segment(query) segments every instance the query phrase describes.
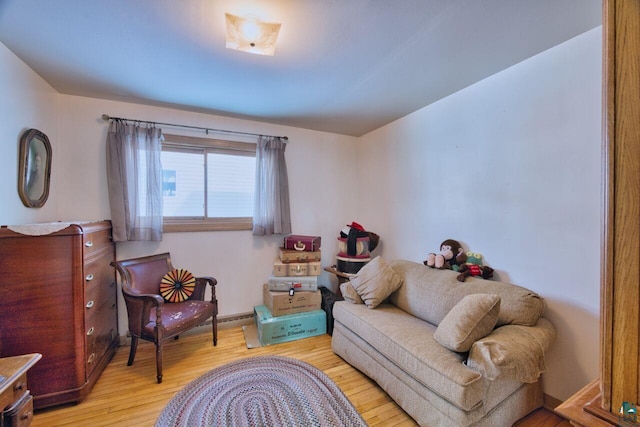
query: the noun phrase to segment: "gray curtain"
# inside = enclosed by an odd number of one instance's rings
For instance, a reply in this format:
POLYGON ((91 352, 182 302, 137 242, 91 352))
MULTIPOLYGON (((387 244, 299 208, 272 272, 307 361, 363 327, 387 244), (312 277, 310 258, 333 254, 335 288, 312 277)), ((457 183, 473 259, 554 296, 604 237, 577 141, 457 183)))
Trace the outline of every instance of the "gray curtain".
POLYGON ((281 138, 260 136, 258 140, 256 156, 256 177, 255 198, 253 222, 253 235, 287 234, 291 233, 291 226, 288 179, 285 157, 286 144, 281 138))
POLYGON ((113 241, 162 241, 162 177, 161 154, 162 131, 153 126, 143 127, 112 120, 107 137, 107 171, 113 241))

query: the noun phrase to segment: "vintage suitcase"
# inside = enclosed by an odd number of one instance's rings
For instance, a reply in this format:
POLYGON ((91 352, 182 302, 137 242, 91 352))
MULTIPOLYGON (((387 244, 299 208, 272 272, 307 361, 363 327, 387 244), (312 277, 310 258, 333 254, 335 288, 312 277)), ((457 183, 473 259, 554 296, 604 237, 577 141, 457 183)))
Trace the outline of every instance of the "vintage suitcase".
POLYGON ((297 277, 289 276, 281 277, 271 276, 268 281, 268 287, 269 291, 289 292, 290 290, 299 291, 307 291, 314 292, 318 290, 317 276, 307 276, 297 277))
POLYGON ((301 262, 303 263, 291 263, 285 264, 287 268, 287 276, 304 276, 308 275, 307 272, 307 268, 308 264, 305 262, 301 262))
POLYGON ((329 289, 325 287, 320 287, 319 289, 322 295, 321 309, 325 311, 326 315, 326 326, 328 335, 332 335, 334 323, 332 312, 333 306, 336 301, 342 301, 345 299, 340 295, 334 293, 329 289))
POLYGON ((322 271, 321 262, 319 261, 312 261, 307 263, 307 275, 312 276, 318 276, 320 275, 322 271))
POLYGON ((289 250, 284 248, 280 248, 279 251, 280 260, 284 263, 288 263, 313 262, 321 261, 321 251, 303 251, 289 250))
POLYGON ((267 345, 291 341, 313 336, 322 335, 326 333, 326 313, 320 309, 306 312, 276 316, 271 313, 266 305, 263 305, 254 307, 254 317, 258 332, 258 337, 262 345, 267 345))
POLYGON ((285 263, 280 260, 276 260, 274 263, 273 272, 273 276, 279 277, 286 276, 316 276, 320 275, 322 270, 320 261, 305 262, 299 263, 300 262, 285 263))
POLYGON ((287 235, 289 236, 284 237, 284 243, 283 247, 286 249, 300 251, 306 251, 311 252, 320 250, 321 242, 321 237, 319 236, 291 235, 287 235))

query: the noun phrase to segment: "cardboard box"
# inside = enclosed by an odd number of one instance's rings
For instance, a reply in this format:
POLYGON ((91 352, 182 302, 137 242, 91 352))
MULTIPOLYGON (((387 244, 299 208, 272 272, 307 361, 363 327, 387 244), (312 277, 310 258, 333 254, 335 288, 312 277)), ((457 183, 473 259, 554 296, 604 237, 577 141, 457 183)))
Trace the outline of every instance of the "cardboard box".
POLYGON ((254 316, 258 331, 258 337, 262 345, 267 345, 291 341, 303 338, 325 334, 326 332, 326 313, 322 310, 316 310, 307 312, 274 317, 265 305, 254 307, 254 316))
POLYGON ((320 291, 311 292, 301 291, 296 292, 291 297, 288 292, 280 292, 270 291, 267 284, 263 284, 263 303, 274 317, 317 310, 321 309, 322 297, 320 291))

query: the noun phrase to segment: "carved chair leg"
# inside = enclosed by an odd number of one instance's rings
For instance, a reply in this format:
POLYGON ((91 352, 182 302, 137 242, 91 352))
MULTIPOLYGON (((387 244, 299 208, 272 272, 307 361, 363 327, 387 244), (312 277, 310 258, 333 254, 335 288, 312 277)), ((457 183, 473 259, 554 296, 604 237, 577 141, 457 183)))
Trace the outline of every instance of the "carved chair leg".
POLYGON ((212 319, 213 340, 213 345, 216 346, 217 346, 217 316, 214 315, 212 319))
POLYGON ((135 356, 137 349, 138 341, 138 337, 133 336, 132 335, 131 340, 130 352, 128 361, 127 366, 131 366, 133 364, 135 356))
POLYGON ((158 343, 157 345, 156 343, 156 353, 157 375, 157 382, 158 384, 162 383, 162 358, 163 354, 162 347, 162 343, 158 343))

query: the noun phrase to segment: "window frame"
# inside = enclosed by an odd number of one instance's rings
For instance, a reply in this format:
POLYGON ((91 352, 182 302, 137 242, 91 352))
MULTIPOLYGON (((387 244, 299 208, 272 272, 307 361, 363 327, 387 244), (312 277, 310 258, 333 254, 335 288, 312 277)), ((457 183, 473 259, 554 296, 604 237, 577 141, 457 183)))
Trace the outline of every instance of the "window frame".
MULTIPOLYGON (((255 158, 257 149, 257 143, 225 140, 168 134, 164 134, 164 140, 162 144, 162 151, 166 151, 202 152, 206 157, 206 152, 214 152, 224 154, 249 156, 255 158)), ((223 231, 253 230, 253 217, 214 218, 202 217, 167 217, 163 217, 163 232, 177 232, 223 231)), ((205 213, 206 215, 207 193, 207 181, 205 168, 204 195, 205 213)))

